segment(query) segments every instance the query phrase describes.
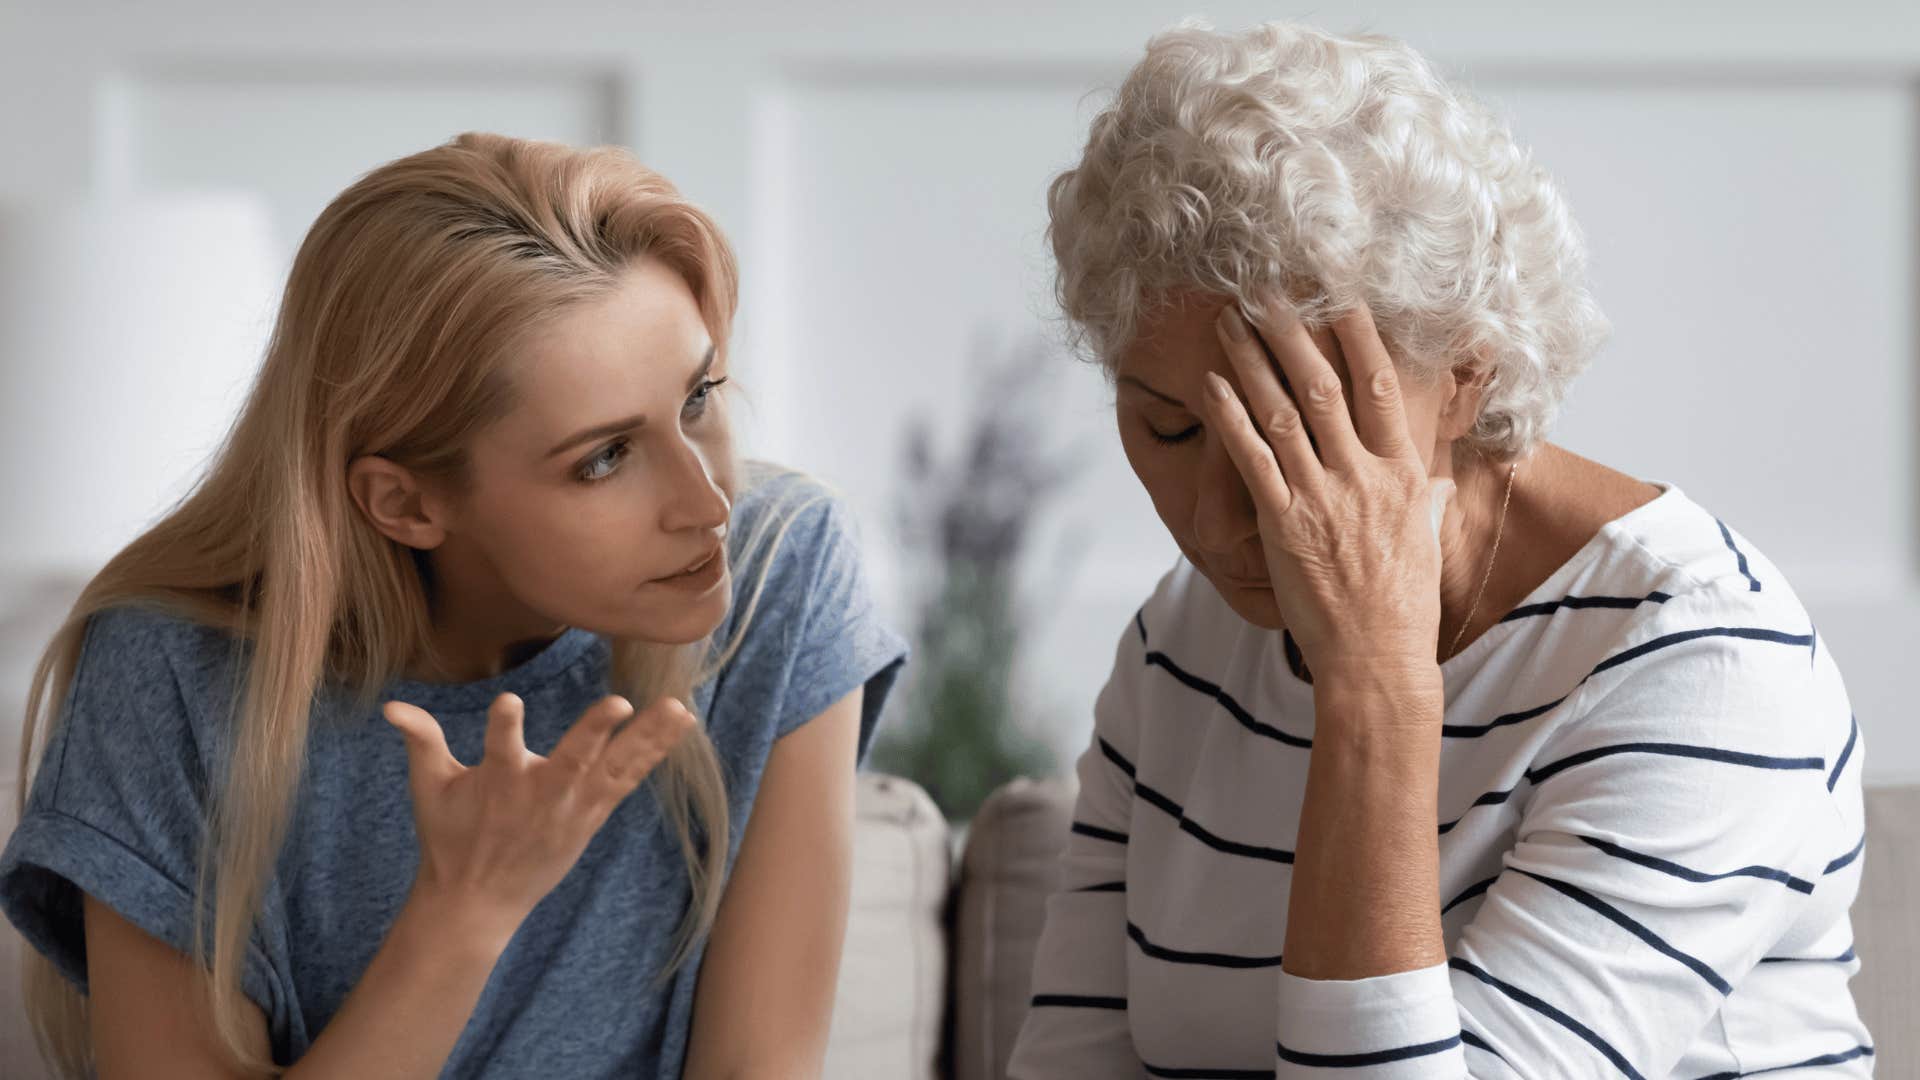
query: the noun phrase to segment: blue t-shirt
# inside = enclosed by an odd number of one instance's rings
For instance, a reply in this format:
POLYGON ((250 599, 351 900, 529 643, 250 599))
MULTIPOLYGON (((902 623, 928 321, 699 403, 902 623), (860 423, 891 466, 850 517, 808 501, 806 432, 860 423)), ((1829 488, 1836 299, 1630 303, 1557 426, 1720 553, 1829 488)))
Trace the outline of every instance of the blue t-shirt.
MULTIPOLYGON (((206 820, 210 779, 223 779, 222 731, 236 659, 231 638, 220 631, 153 611, 117 608, 91 619, 76 674, 34 782, 25 815, 0 856, 0 906, 29 941, 84 990, 86 969, 81 890, 91 893, 156 938, 188 950, 198 844, 206 820)), ((683 856, 649 784, 621 804, 562 882, 535 908, 501 956, 442 1076, 678 1077, 685 1055, 702 946, 662 989, 652 987, 690 898, 683 856)), ((317 695, 303 786, 243 969, 243 989, 268 1017, 274 1059, 288 1065, 303 1055, 364 973, 410 891, 418 861, 404 743, 376 709, 360 714, 328 703, 344 696, 317 695)), ((792 514, 738 653, 694 694, 726 774, 732 821, 730 857, 736 853, 773 742, 855 689, 865 687, 858 754, 862 760, 907 648, 876 616, 863 576, 848 514, 818 485, 792 473, 749 482, 736 499, 729 548, 744 547, 770 521, 792 514)), ((379 696, 414 702, 439 718, 454 756, 471 765, 481 757, 487 705, 502 691, 525 699, 525 738, 530 750, 545 754, 588 705, 607 692, 608 642, 576 627, 501 676, 461 685, 395 681, 379 696)), ((735 604, 714 639, 724 643, 767 558, 763 533, 757 552, 733 551, 735 604)))

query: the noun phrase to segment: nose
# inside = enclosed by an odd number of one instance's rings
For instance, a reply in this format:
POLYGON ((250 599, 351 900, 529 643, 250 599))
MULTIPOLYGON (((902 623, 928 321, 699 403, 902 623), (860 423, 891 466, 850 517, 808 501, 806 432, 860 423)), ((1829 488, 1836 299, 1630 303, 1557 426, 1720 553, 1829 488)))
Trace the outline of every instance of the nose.
POLYGON ((1223 555, 1230 554, 1243 547, 1258 533, 1257 511, 1250 493, 1220 440, 1209 437, 1201 455, 1201 461, 1195 483, 1192 523, 1194 543, 1205 552, 1223 555))
POLYGON ((661 478, 663 497, 661 512, 661 528, 666 532, 723 530, 729 519, 730 504, 726 494, 713 480, 713 473, 702 450, 686 440, 674 440, 674 450, 661 478))

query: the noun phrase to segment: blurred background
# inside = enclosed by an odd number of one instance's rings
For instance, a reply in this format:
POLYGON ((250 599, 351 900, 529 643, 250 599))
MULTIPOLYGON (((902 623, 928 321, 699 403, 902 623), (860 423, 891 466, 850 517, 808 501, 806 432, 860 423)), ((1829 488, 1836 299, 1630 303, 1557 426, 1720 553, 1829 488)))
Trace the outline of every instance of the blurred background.
POLYGON ((210 0, 3 2, 0 18, 0 676, 10 734, 30 663, 80 580, 177 496, 223 433, 260 353, 284 271, 307 225, 330 197, 369 167, 472 129, 630 147, 715 213, 737 247, 745 276, 736 368, 752 399, 742 427, 748 451, 812 471, 844 492, 861 518, 872 574, 890 618, 916 638, 921 656, 875 763, 916 776, 957 820, 1006 774, 1061 772, 1084 743, 1117 635, 1175 553, 1119 454, 1105 383, 1062 351, 1044 246, 1044 184, 1077 156, 1089 120, 1153 31, 1196 13, 1227 29, 1278 16, 1402 36, 1503 111, 1564 186, 1591 242, 1594 287, 1617 332, 1570 400, 1556 439, 1578 452, 1683 489, 1745 533, 1789 574, 1846 674, 1867 744, 1870 783, 1920 779, 1920 743, 1908 665, 1920 640, 1920 390, 1915 378, 1920 4, 1882 0, 1799 3, 1329 2, 1307 10, 1269 3, 1109 0, 1102 4, 578 0, 292 4, 210 0))

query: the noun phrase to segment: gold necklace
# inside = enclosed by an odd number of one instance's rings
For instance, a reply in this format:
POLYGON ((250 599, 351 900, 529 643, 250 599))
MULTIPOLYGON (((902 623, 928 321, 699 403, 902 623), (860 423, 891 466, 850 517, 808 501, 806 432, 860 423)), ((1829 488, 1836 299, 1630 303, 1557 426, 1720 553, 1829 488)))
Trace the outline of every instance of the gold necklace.
POLYGON ((1472 622, 1491 577, 1503 532, 1518 464, 1516 460, 1510 467, 1503 503, 1485 573, 1469 610, 1447 651, 1446 657, 1450 658, 1455 655, 1461 639, 1472 622))

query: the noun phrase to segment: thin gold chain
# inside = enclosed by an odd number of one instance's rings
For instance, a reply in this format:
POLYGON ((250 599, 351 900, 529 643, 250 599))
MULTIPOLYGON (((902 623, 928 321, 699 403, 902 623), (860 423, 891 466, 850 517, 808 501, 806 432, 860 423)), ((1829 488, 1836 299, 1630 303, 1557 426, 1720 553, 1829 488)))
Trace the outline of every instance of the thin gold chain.
POLYGON ((1503 534, 1518 464, 1514 462, 1510 467, 1508 480, 1496 532, 1484 575, 1468 613, 1450 645, 1446 655, 1449 659, 1455 654, 1461 640, 1476 614, 1492 574, 1503 534))

